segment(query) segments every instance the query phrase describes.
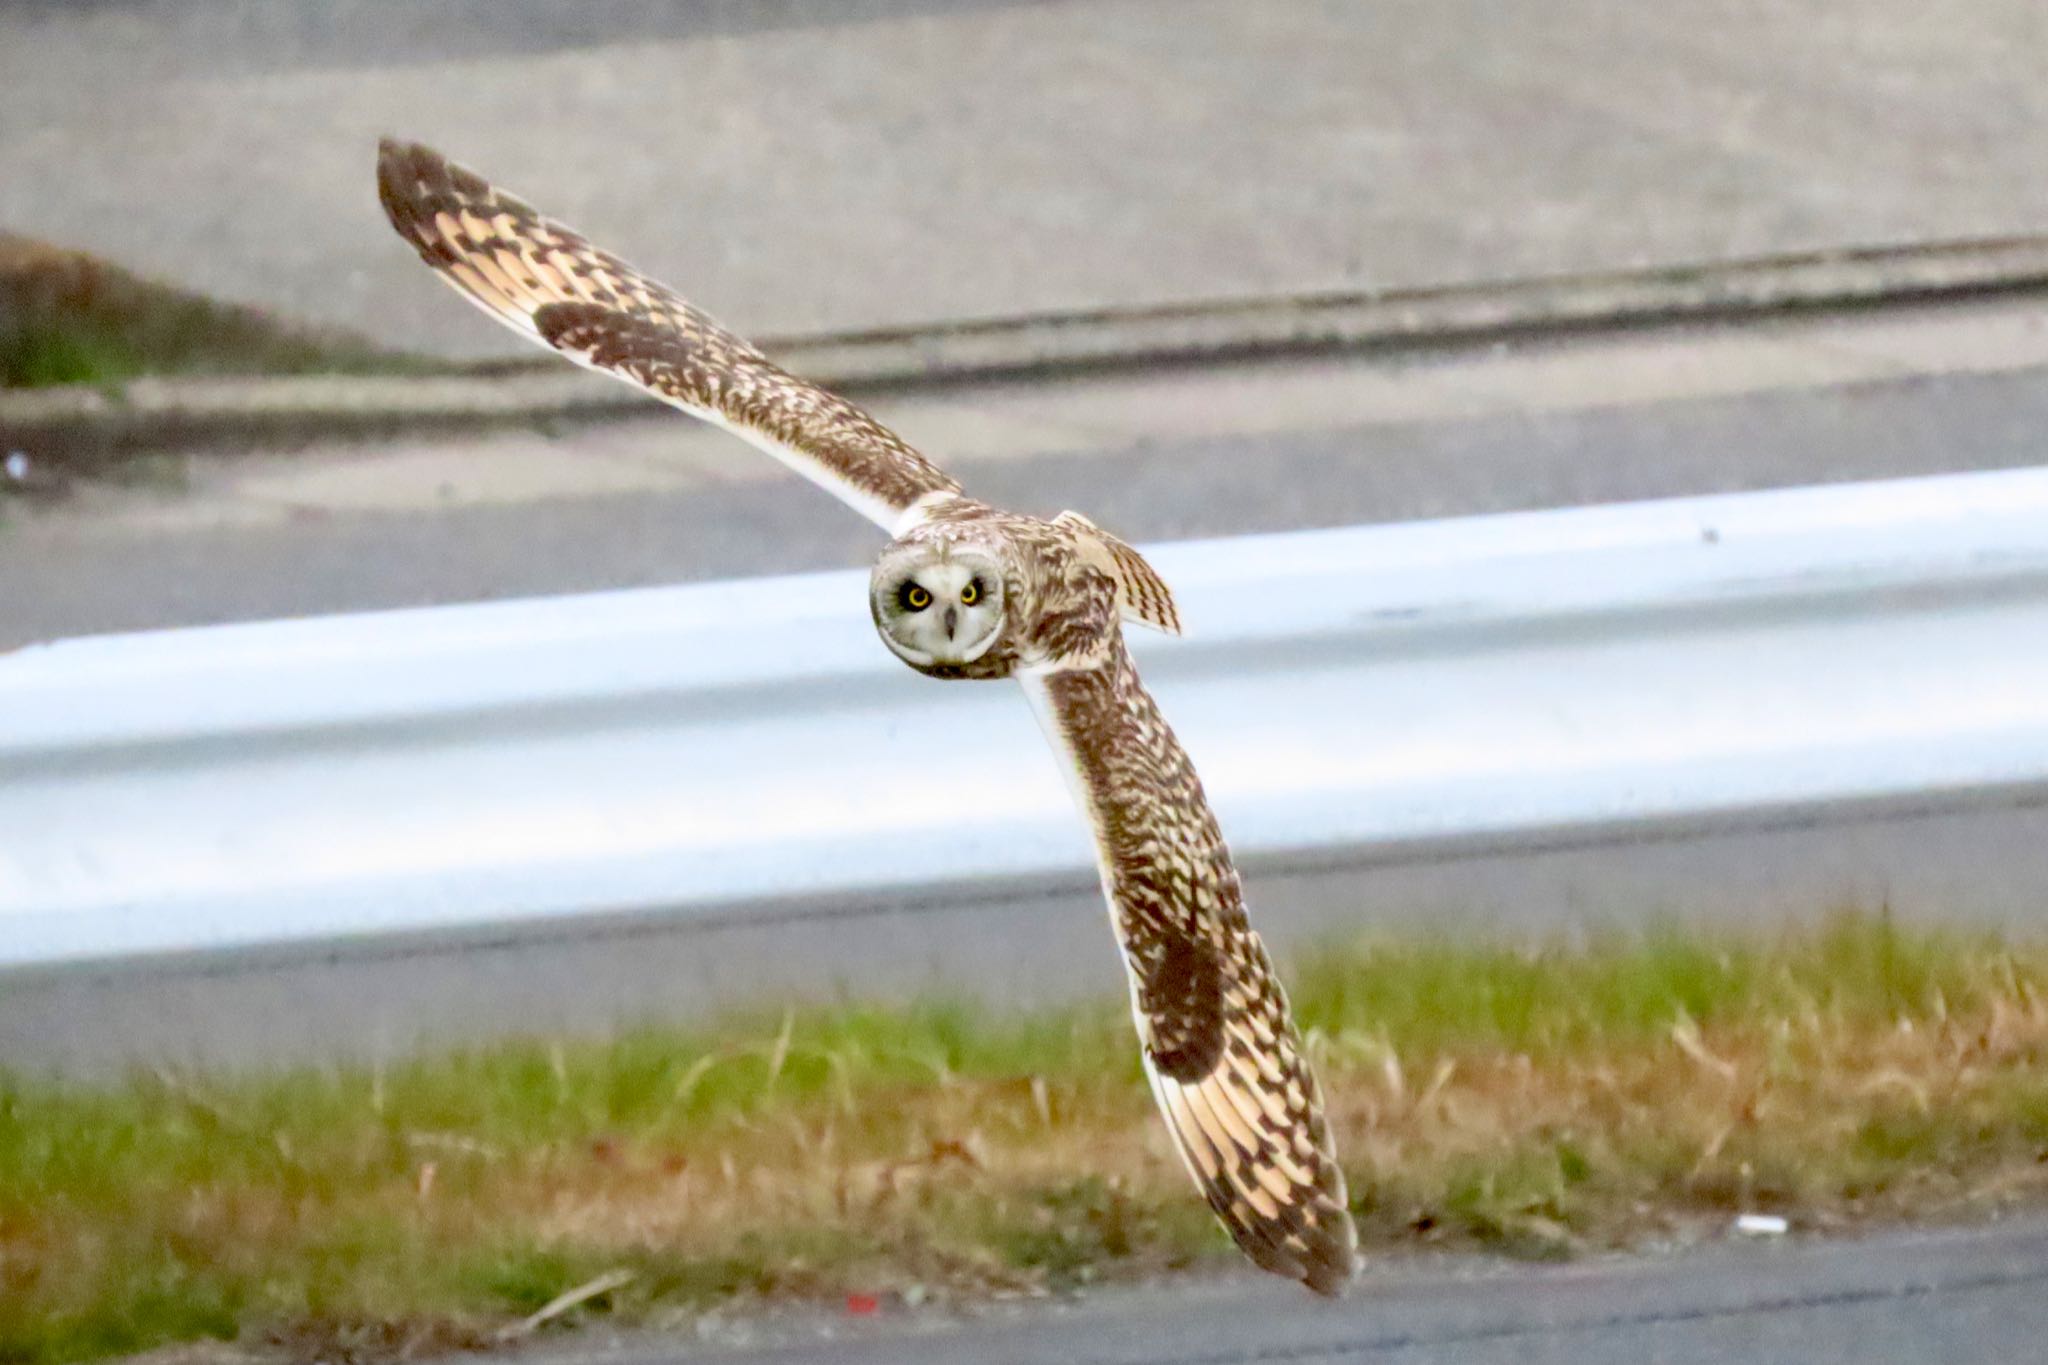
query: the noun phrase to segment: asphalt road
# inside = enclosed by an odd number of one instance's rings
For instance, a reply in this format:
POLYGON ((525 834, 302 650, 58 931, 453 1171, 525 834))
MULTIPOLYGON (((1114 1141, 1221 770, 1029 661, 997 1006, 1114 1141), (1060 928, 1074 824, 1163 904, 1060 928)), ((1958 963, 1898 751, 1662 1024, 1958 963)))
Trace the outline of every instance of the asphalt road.
POLYGON ((380 133, 432 141, 668 279, 746 333, 770 335, 1070 308, 1431 284, 1719 260, 1783 251, 2048 232, 2048 11, 2033 0, 1699 1, 1678 6, 1587 0, 1509 6, 1477 0, 1089 0, 440 0, 154 0, 0 4, 0 226, 99 251, 146 273, 418 348, 471 354, 515 351, 517 340, 462 316, 419 282, 373 202, 371 152, 380 133))
MULTIPOLYGON (((1045 514, 1073 506, 1135 541, 1173 539, 2042 463, 2048 452, 2048 301, 2024 299, 1705 330, 1641 333, 1436 354, 1194 369, 1151 375, 878 396, 874 409, 989 500, 1045 514)), ((97 490, 55 507, 17 507, 0 525, 0 647, 69 634, 493 598, 864 565, 881 544, 873 527, 730 437, 658 408, 650 417, 557 434, 407 441, 191 463, 182 478, 131 490, 97 490)))
POLYGON ((2028 1220, 1967 1230, 1897 1233, 1839 1242, 1722 1244, 1674 1255, 1537 1267, 1472 1261, 1370 1267, 1348 1298, 1335 1303, 1315 1301, 1291 1286, 1242 1277, 987 1311, 964 1320, 905 1313, 867 1324, 821 1315, 719 1323, 690 1340, 573 1341, 559 1350, 519 1355, 533 1365, 665 1365, 682 1362, 777 1365, 814 1361, 848 1365, 932 1365, 969 1360, 985 1365, 1251 1365, 1273 1362, 1372 1362, 1399 1365, 1748 1365, 1766 1361, 1814 1365, 1911 1365, 2038 1361, 2048 1324, 2048 1223, 2028 1220))

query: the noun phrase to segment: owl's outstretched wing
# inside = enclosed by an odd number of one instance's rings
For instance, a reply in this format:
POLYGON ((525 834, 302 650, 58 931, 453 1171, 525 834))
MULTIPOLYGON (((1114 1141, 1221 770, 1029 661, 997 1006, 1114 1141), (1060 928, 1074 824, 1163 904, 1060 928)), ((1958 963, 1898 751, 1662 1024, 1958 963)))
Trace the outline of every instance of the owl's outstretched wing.
POLYGON ((1326 1294, 1339 1293, 1354 1271, 1356 1235, 1315 1080, 1271 961, 1246 916, 1237 874, 1190 760, 1143 686, 1120 639, 1115 639, 1101 664, 1023 676, 1054 746, 1068 759, 1077 796, 1092 822, 1103 882, 1129 974, 1145 1069, 1179 1154, 1226 1228, 1255 1264, 1326 1294))
POLYGON ((506 325, 586 366, 615 375, 702 419, 726 427, 893 531, 906 511, 928 494, 960 492, 957 482, 856 406, 789 374, 667 288, 506 192, 425 147, 386 139, 379 147, 379 196, 392 224, 444 281, 506 325))

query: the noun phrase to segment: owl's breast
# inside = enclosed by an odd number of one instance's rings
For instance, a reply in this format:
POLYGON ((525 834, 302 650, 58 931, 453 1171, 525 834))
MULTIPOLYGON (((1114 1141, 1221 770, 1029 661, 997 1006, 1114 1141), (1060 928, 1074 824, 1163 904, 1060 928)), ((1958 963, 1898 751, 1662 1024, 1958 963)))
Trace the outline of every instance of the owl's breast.
POLYGON ((1080 552, 1072 537, 1057 527, 1045 526, 1048 533, 1023 562, 1029 588, 1017 594, 1018 609, 1011 624, 1018 630, 1020 666, 1028 667, 1065 663, 1098 656, 1120 627, 1115 583, 1080 552))

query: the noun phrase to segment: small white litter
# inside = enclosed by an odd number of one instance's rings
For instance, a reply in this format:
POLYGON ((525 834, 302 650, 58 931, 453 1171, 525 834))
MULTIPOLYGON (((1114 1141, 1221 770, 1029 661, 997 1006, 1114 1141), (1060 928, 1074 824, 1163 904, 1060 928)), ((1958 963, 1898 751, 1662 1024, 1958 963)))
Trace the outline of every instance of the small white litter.
POLYGON ((1757 1237, 1771 1237, 1785 1235, 1789 1230, 1788 1220, 1780 1216, 1749 1213, 1738 1215, 1734 1224, 1735 1231, 1743 1235, 1757 1237))
POLYGON ((26 453, 16 450, 8 453, 0 464, 7 478, 16 482, 25 482, 29 476, 30 462, 26 453))

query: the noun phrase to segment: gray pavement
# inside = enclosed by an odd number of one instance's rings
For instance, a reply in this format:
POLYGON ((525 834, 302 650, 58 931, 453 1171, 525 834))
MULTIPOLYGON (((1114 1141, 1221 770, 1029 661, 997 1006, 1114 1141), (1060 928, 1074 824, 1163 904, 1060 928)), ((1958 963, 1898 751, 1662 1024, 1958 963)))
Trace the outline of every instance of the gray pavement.
POLYGON ((1291 1286, 1236 1277, 979 1314, 962 1322, 912 1314, 866 1327, 820 1317, 726 1324, 690 1339, 581 1342, 519 1359, 538 1365, 666 1365, 671 1362, 933 1365, 967 1360, 990 1365, 1248 1365, 1258 1362, 1379 1362, 1402 1365, 1750 1365, 1762 1361, 1807 1365, 1966 1365, 2039 1360, 2048 1323, 2048 1224, 2032 1220, 1965 1230, 1896 1233, 1840 1242, 1722 1245, 1669 1256, 1540 1267, 1467 1262, 1371 1266, 1348 1298, 1333 1304, 1312 1301, 1291 1286))
POLYGON ((182 283, 437 352, 509 353, 518 341, 430 289, 380 219, 370 187, 374 137, 391 132, 435 142, 674 281, 745 332, 769 335, 1069 308, 1509 278, 1838 246, 2048 232, 2048 10, 2030 0, 1642 4, 1629 0, 1311 2, 1211 0, 719 0, 466 0, 422 6, 413 0, 111 0, 0 5, 0 226, 76 244, 182 283))
MULTIPOLYGON (((1030 384, 988 384, 877 396, 874 409, 986 498, 1044 514, 1072 506, 1135 540, 1185 538, 2048 462, 2048 299, 2022 299, 1387 357, 1227 366, 1030 384)), ((92 491, 53 507, 0 510, 0 647, 68 634, 595 589, 866 564, 881 543, 873 527, 729 436, 660 410, 649 417, 557 433, 411 440, 190 463, 183 484, 92 491)))

